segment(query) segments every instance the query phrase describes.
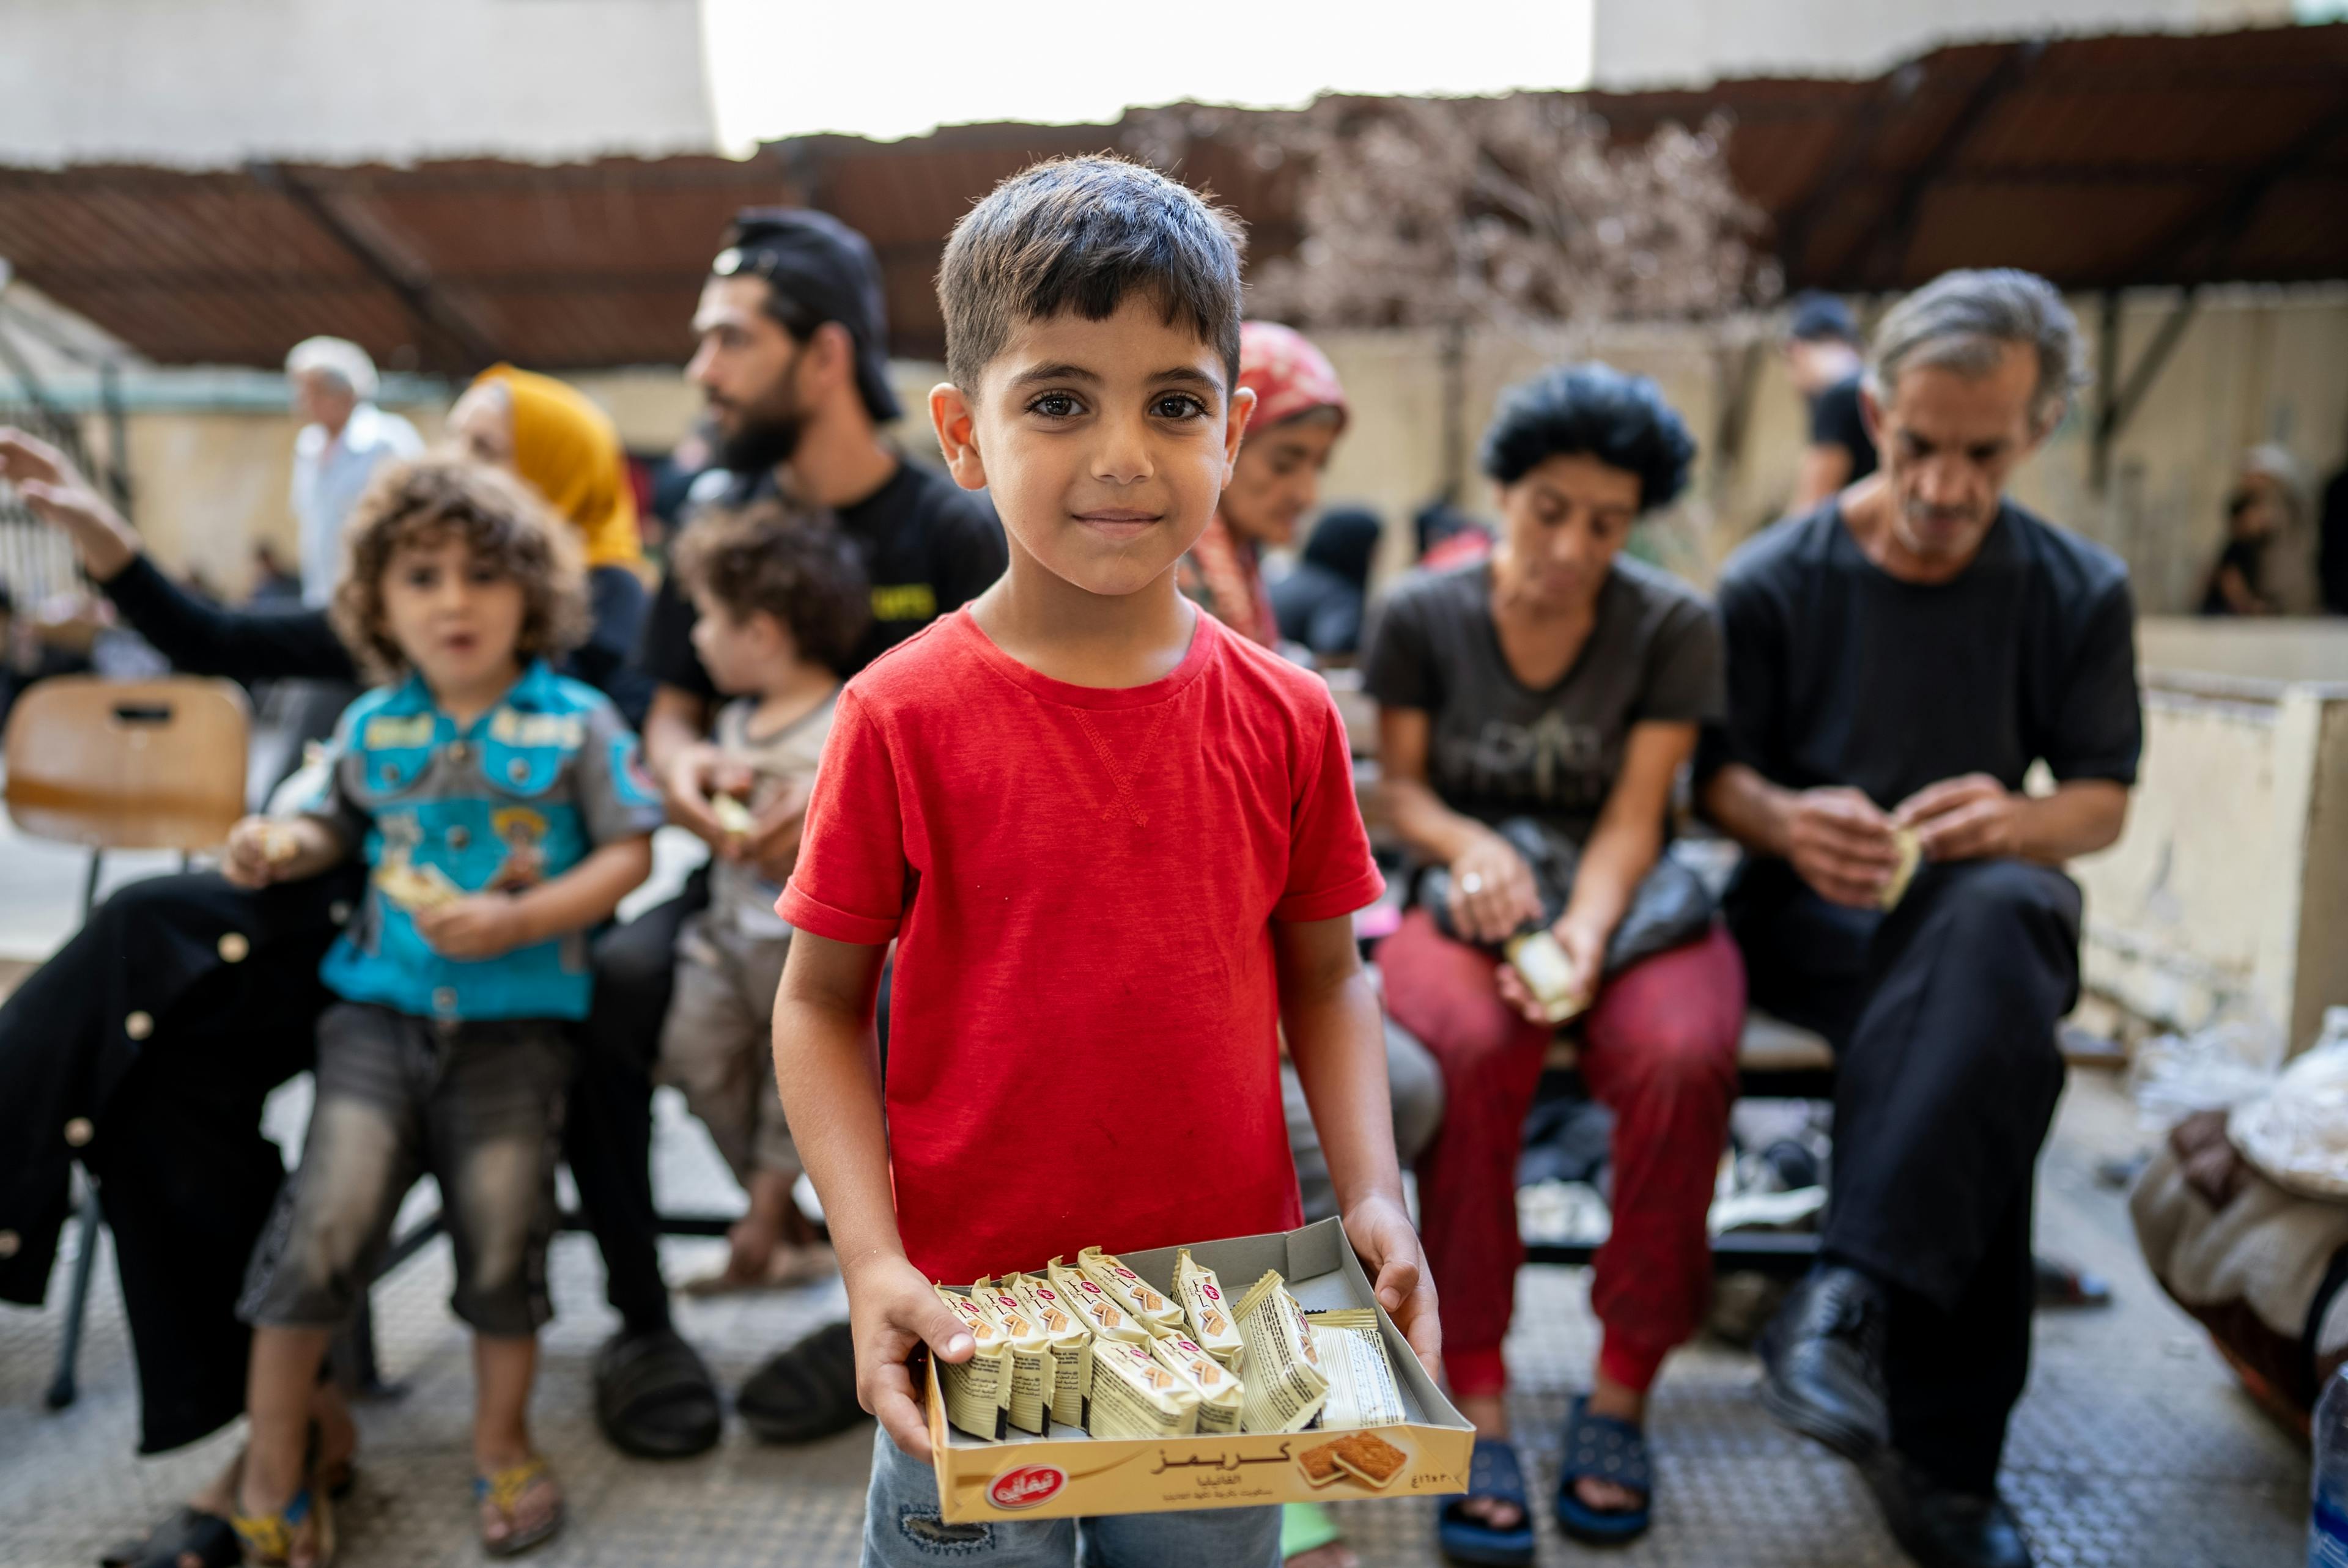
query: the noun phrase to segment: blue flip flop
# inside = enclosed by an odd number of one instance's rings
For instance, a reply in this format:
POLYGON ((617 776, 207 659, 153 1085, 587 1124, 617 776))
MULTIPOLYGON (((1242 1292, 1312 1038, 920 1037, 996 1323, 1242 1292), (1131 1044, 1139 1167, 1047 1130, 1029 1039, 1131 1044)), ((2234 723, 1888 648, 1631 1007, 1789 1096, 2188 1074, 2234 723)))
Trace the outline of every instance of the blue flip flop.
POLYGON ((1513 1445, 1504 1439, 1478 1438, 1474 1441, 1467 1495, 1446 1503, 1438 1515, 1438 1545, 1451 1561, 1484 1568, 1528 1568, 1534 1562, 1535 1536, 1520 1461, 1513 1445), (1464 1512, 1463 1503, 1475 1497, 1514 1503, 1521 1514, 1518 1524, 1504 1530, 1464 1512))
POLYGON ((1647 1532, 1652 1521, 1653 1476, 1648 1449, 1642 1428, 1620 1419, 1590 1413, 1586 1397, 1575 1399, 1563 1432, 1560 1472, 1554 1507, 1560 1528, 1568 1536, 1587 1545, 1625 1544, 1647 1532), (1641 1494, 1641 1505, 1634 1510, 1598 1511, 1582 1502, 1573 1485, 1583 1477, 1606 1481, 1641 1494))

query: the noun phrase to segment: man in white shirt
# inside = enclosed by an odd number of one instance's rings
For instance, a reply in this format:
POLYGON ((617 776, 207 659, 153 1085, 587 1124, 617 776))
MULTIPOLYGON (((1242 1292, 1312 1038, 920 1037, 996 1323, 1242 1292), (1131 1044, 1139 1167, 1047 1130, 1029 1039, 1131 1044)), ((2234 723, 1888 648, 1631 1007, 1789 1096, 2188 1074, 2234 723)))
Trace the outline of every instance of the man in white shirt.
POLYGON ((342 567, 341 535, 347 514, 381 463, 417 456, 423 448, 417 432, 403 417, 381 411, 374 402, 377 387, 376 369, 364 349, 345 340, 321 336, 304 341, 293 349, 285 361, 294 410, 304 422, 296 441, 290 503, 299 524, 300 571, 304 604, 315 608, 328 604, 342 567))

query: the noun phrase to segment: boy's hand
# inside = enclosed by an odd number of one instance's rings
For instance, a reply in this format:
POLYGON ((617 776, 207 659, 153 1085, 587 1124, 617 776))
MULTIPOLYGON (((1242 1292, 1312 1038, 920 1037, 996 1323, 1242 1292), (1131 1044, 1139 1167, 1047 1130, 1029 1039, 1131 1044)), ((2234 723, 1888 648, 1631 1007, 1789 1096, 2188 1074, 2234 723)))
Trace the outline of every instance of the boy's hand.
POLYGON ((671 821, 695 834, 718 853, 725 854, 734 838, 714 815, 711 802, 714 777, 723 763, 722 753, 712 744, 703 742, 683 748, 671 760, 660 780, 671 821))
POLYGON ((1375 1195, 1355 1204, 1344 1216, 1344 1225, 1355 1253, 1373 1279, 1375 1295, 1403 1333, 1430 1378, 1441 1378, 1441 1334, 1435 1286, 1428 1276, 1417 1237, 1401 1204, 1385 1195, 1375 1195))
POLYGON ((276 879, 278 868, 290 856, 282 851, 285 829, 259 815, 249 815, 237 822, 230 831, 220 868, 225 879, 236 886, 251 889, 265 888, 276 879))
POLYGON ((524 944, 528 935, 522 915, 514 897, 502 894, 477 894, 459 898, 440 907, 414 912, 412 918, 417 931, 433 949, 448 958, 469 960, 495 958, 524 944))
POLYGON ((873 1254, 844 1268, 857 1368, 857 1389, 860 1406, 876 1418, 902 1452, 924 1465, 932 1462, 932 1451, 908 1358, 925 1344, 933 1355, 953 1364, 967 1360, 975 1351, 975 1342, 960 1320, 939 1300, 930 1282, 899 1253, 873 1254))

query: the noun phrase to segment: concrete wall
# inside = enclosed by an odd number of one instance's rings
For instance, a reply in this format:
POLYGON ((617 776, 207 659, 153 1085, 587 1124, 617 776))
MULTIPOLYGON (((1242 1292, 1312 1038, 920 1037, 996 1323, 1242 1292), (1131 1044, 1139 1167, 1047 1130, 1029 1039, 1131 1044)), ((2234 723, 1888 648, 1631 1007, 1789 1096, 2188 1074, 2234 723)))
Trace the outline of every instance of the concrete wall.
POLYGON ((704 78, 698 0, 10 0, 0 50, 0 163, 41 165, 113 160, 224 168, 258 156, 351 163, 493 153, 541 159, 715 149, 715 128, 704 78))
MULTIPOLYGON (((1475 467, 1475 443, 1505 387, 1549 364, 1594 356, 1655 377, 1697 437, 1700 450, 1689 495, 1647 524, 1644 549, 1704 585, 1734 546, 1780 515, 1791 494, 1807 426, 1766 318, 1738 322, 1478 333, 1468 339, 1460 364, 1462 443, 1455 474, 1446 472, 1444 343, 1436 332, 1339 332, 1316 334, 1346 384, 1355 416, 1323 483, 1325 501, 1368 503, 1390 522, 1382 570, 1389 576, 1407 563, 1409 512, 1451 480, 1470 509, 1489 511, 1489 496, 1475 467), (1745 415, 1732 448, 1725 415, 1743 399, 1745 415)), ((2026 504, 2116 549, 2134 572, 2140 610, 2151 616, 2190 610, 2221 541, 2223 503, 2244 450, 2263 441, 2284 445, 2315 481, 2348 464, 2348 287, 2223 291, 2200 307, 2113 451, 2108 483, 2099 496, 2091 485, 2093 393, 2017 476, 2014 493, 2026 504)), ((174 372, 135 386, 130 443, 140 522, 167 564, 242 562, 254 537, 283 534, 292 428, 275 406, 229 413, 185 412, 167 395, 174 372)), ((663 450, 690 425, 700 401, 675 368, 645 366, 573 378, 611 413, 632 448, 663 450)), ((918 457, 933 456, 925 401, 942 367, 903 361, 891 373, 908 415, 896 434, 918 457)), ((2158 292, 2123 302, 2123 380, 2172 302, 2158 292)), ((2260 667, 2273 678, 2348 678, 2347 671, 2260 667)), ((440 404, 405 408, 421 428, 437 429, 440 404)), ((2073 301, 2091 338, 2100 330, 2096 300, 2073 301)), ((2298 542, 2302 579, 2312 560, 2312 528, 2298 542)))
POLYGON ((2128 828, 2120 844, 2072 867, 2088 896, 2085 975, 2089 990, 2161 1027, 2192 1030, 2227 1010, 2245 1008, 2281 1027, 2294 1052, 2313 1041, 2325 1007, 2348 1001, 2348 685, 2260 682, 2147 669, 2146 751, 2128 828))
POLYGON ((1596 85, 1614 88, 1697 84, 1732 76, 1870 75, 1944 41, 2067 33, 2210 29, 2291 20, 2291 0, 1970 0, 1959 9, 1931 0, 1777 0, 1764 5, 1746 0, 1600 0, 1595 8, 1593 65, 1596 85))
MULTIPOLYGON (((2348 286, 2214 290, 2197 308, 2149 391, 2113 446, 2104 490, 2092 485, 2096 392, 2092 389, 2013 482, 2018 500, 2111 548, 2129 564, 2145 613, 2191 610, 2223 538, 2223 505, 2246 450, 2265 442, 2287 447, 2314 485, 2348 463, 2348 286)), ((1468 341, 1460 375, 1467 439, 1455 480, 1471 508, 1489 509, 1473 446, 1506 386, 1550 364, 1591 356, 1654 377, 1696 436, 1700 450, 1689 496, 1648 523, 1653 552, 1703 584, 1735 546, 1780 515, 1793 492, 1807 421, 1765 320, 1474 334, 1468 341), (1724 416, 1744 398, 1742 431, 1731 450, 1724 416)), ((1335 452, 1323 491, 1328 499, 1366 501, 1390 518, 1386 569, 1405 560, 1407 513, 1446 483, 1443 345, 1435 332, 1316 333, 1349 389, 1356 421, 1335 452)), ((2122 299, 2118 381, 2124 384, 2176 301, 2172 292, 2152 291, 2122 299)), ((2312 607, 2313 516, 2271 559, 2312 607)), ((2099 363, 2100 301, 2082 296, 2070 301, 2099 363)))

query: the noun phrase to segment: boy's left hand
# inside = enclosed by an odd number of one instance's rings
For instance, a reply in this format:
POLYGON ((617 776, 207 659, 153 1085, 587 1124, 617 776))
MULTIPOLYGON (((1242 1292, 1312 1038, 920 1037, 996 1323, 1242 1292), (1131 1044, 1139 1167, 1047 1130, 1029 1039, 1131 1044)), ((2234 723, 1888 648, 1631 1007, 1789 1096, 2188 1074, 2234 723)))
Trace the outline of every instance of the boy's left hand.
POLYGON ((498 957, 523 944, 526 935, 521 912, 514 897, 502 894, 475 894, 438 907, 416 912, 412 918, 417 933, 437 953, 453 959, 474 960, 498 957))
POLYGON ((1343 1224, 1355 1253, 1373 1279, 1374 1293, 1406 1338, 1430 1378, 1441 1378, 1441 1333, 1435 1286, 1427 1272, 1417 1236, 1402 1205, 1391 1197, 1379 1194, 1359 1202, 1344 1214, 1343 1224))

